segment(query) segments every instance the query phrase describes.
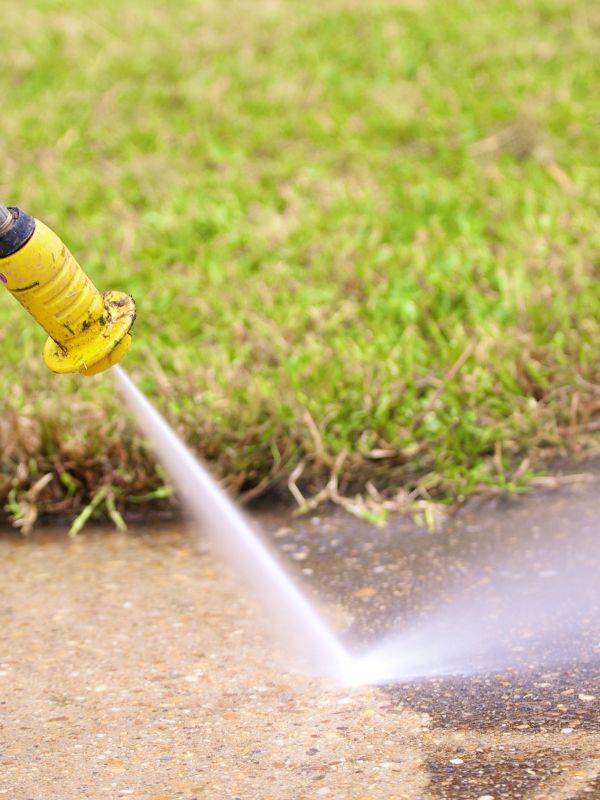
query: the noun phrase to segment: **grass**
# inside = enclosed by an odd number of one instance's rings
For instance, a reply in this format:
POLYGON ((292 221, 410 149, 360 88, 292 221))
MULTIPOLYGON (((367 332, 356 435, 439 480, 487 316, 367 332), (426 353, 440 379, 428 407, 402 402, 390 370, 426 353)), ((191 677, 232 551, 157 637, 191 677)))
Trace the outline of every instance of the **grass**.
MULTIPOLYGON (((597 450, 600 406, 599 253, 600 161, 598 157, 600 8, 584 0, 428 0, 253 0, 175 0, 165 3, 136 0, 36 0, 2 10, 0 89, 5 101, 0 149, 0 199, 28 210, 55 228, 101 288, 127 289, 139 303, 134 345, 125 363, 129 371, 188 441, 234 491, 258 494, 289 484, 295 494, 343 497, 358 490, 366 497, 457 501, 477 490, 518 490, 552 458, 584 456, 597 450)), ((0 498, 25 528, 38 512, 73 514, 91 503, 118 513, 130 501, 164 497, 163 477, 119 405, 110 376, 62 379, 47 373, 39 358, 44 336, 7 294, 0 302, 3 412, 0 422, 0 498)))

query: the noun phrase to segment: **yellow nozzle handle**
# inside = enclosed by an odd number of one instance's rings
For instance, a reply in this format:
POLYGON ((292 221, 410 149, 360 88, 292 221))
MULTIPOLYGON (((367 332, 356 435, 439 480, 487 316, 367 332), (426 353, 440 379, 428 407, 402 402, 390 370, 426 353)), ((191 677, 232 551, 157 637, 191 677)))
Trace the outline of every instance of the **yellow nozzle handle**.
POLYGON ((135 303, 131 297, 121 292, 111 291, 100 293, 86 275, 64 244, 47 226, 18 209, 0 206, 0 280, 17 300, 22 304, 49 335, 43 354, 46 365, 53 371, 59 373, 79 372, 90 376, 109 368, 124 355, 131 341, 129 333, 135 319, 135 303))

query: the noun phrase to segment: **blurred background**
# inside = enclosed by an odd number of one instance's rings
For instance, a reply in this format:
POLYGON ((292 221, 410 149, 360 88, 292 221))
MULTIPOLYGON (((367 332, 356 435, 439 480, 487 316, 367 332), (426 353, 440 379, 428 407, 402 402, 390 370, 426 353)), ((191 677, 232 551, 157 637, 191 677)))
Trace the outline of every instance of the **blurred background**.
MULTIPOLYGON (((599 449, 600 408, 598 243, 599 239, 600 6, 581 0, 377 0, 128 0, 39 0, 2 8, 0 89, 5 100, 0 139, 0 202, 19 206, 54 228, 100 288, 117 288, 133 294, 139 306, 133 344, 123 366, 230 488, 248 498, 292 489, 309 497, 330 483, 323 496, 361 494, 360 509, 378 520, 388 506, 458 501, 475 491, 519 490, 556 460, 587 457, 599 449)), ((90 505, 119 519, 119 508, 156 508, 150 501, 169 502, 162 477, 119 402, 110 373, 92 379, 55 377, 41 363, 44 336, 7 293, 0 300, 1 337, 0 502, 26 531, 39 512, 71 515, 90 505)))

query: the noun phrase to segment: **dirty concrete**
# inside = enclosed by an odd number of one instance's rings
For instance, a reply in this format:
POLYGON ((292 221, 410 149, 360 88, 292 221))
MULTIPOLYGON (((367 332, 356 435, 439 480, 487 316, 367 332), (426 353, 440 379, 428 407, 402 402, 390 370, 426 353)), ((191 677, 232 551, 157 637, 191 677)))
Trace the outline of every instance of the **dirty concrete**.
POLYGON ((506 586, 554 582, 565 599, 548 608, 558 634, 530 630, 514 649, 514 662, 469 676, 430 677, 373 688, 344 689, 294 673, 270 633, 268 617, 188 527, 134 530, 126 534, 94 530, 72 543, 63 530, 44 529, 25 540, 7 530, 0 538, 3 578, 0 599, 0 797, 22 800, 89 798, 292 800, 407 800, 448 798, 454 800, 577 800, 600 797, 600 590, 576 574, 599 574, 598 483, 464 512, 447 530, 432 535, 398 519, 381 531, 334 512, 292 522, 287 515, 262 513, 259 520, 305 583, 323 602, 341 635, 356 647, 366 646, 387 631, 422 618, 463 597, 503 605, 506 586), (573 626, 564 625, 564 615, 573 615, 573 626))

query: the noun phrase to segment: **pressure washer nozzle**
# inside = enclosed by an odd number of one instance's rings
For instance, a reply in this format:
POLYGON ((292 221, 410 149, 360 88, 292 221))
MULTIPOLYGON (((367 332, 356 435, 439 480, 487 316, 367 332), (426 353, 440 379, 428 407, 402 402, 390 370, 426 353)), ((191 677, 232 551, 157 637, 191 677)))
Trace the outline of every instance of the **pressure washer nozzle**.
POLYGON ((49 335, 43 354, 46 365, 56 373, 78 372, 89 376, 110 368, 122 358, 131 343, 130 331, 135 319, 135 304, 131 296, 117 291, 99 292, 60 239, 45 225, 19 209, 0 205, 0 280, 49 335))

